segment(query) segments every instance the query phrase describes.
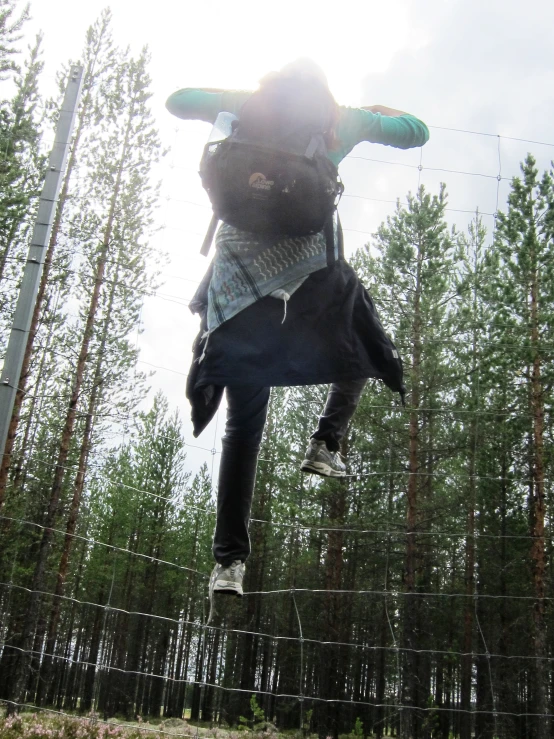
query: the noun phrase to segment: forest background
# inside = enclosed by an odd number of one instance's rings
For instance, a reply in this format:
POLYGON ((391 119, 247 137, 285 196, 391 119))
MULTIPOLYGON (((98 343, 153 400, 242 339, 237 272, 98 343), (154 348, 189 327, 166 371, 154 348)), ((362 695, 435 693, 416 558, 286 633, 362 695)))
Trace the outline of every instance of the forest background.
MULTIPOLYGON (((380 736, 393 730, 403 736, 549 737, 552 711, 552 530, 552 234, 554 215, 548 125, 553 99, 533 96, 533 84, 551 72, 540 57, 545 25, 488 8, 470 33, 486 36, 457 77, 432 61, 445 50, 445 29, 457 26, 456 42, 463 48, 468 21, 457 4, 412 45, 409 3, 397 27, 401 39, 381 75, 359 77, 364 101, 329 74, 347 104, 383 102, 409 109, 431 123, 442 112, 428 147, 404 153, 360 145, 340 170, 348 190, 340 208, 351 261, 371 292, 405 360, 409 398, 405 409, 375 383, 368 388, 343 450, 352 476, 342 485, 301 478, 297 466, 323 398, 323 387, 274 391, 257 486, 252 535, 255 555, 248 569, 246 601, 217 628, 206 628, 206 591, 221 415, 200 441, 191 441, 183 390, 195 321, 188 315, 187 300, 206 265, 196 253, 211 211, 197 181, 196 163, 210 127, 162 119, 161 104, 172 88, 154 79, 148 51, 118 38, 110 11, 100 13, 56 74, 43 69, 47 36, 26 50, 20 34, 29 32, 23 4, 2 0, 0 62, 5 93, 2 104, 0 342, 5 347, 59 101, 71 59, 85 64, 85 83, 12 435, 1 475, 0 695, 10 708, 22 704, 110 716, 182 717, 232 725, 252 714, 251 695, 280 730, 299 728, 326 736, 358 730, 380 736), (533 42, 533 56, 498 70, 505 39, 491 21, 517 24, 521 40, 533 42), (436 73, 433 101, 421 99, 414 69, 436 73), (465 103, 455 121, 448 100, 465 103)), ((181 83, 253 87, 270 60, 231 81, 224 48, 203 70, 178 74, 181 83)), ((272 53, 275 66, 306 51, 305 44, 272 53)), ((462 58, 451 36, 447 57, 462 58)))

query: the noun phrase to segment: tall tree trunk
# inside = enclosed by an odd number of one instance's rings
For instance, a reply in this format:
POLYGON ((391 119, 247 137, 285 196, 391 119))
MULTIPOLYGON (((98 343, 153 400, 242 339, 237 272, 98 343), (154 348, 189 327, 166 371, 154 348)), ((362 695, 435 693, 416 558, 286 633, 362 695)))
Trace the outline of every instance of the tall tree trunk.
POLYGON ((86 650, 87 638, 89 634, 89 623, 90 619, 89 614, 85 614, 85 607, 81 607, 80 609, 76 639, 70 643, 68 641, 68 657, 70 653, 73 659, 68 663, 67 676, 63 686, 63 693, 60 697, 57 709, 61 710, 65 709, 75 711, 78 700, 83 700, 84 694, 83 688, 85 681, 86 669, 86 665, 82 664, 86 661, 86 650))
MULTIPOLYGON (((417 650, 420 650, 416 657, 417 665, 416 705, 420 708, 428 708, 429 700, 432 696, 431 685, 431 666, 430 655, 433 644, 430 638, 433 632, 432 609, 427 598, 418 595, 416 621, 417 650)), ((432 395, 428 394, 423 404, 429 408, 420 422, 425 434, 425 442, 422 456, 425 466, 425 474, 419 474, 420 499, 418 503, 417 523, 418 529, 433 517, 428 514, 433 509, 435 451, 435 425, 436 413, 434 409, 435 401, 432 395)), ((428 536, 419 542, 417 548, 417 575, 416 579, 418 592, 426 593, 439 591, 439 586, 433 587, 432 545, 428 536)), ((428 710, 415 715, 416 724, 415 735, 424 739, 431 739, 431 732, 433 728, 433 715, 428 710)))
MULTIPOLYGON (((86 713, 92 709, 95 698, 95 689, 99 666, 100 647, 102 640, 102 631, 105 626, 108 612, 104 607, 105 585, 101 585, 96 602, 99 606, 95 610, 91 635, 88 646, 88 656, 86 660, 88 664, 84 671, 82 692, 79 704, 79 712, 86 713)), ((115 577, 115 561, 114 561, 111 584, 108 594, 107 604, 110 604, 115 577)), ((107 540, 108 546, 112 544, 114 535, 114 527, 112 523, 107 540)), ((107 571, 107 558, 104 562, 104 576, 107 571)), ((83 655, 85 652, 85 644, 83 644, 83 655)))
POLYGON ((420 380, 422 353, 421 324, 421 272, 423 255, 421 242, 419 243, 416 280, 413 308, 412 337, 412 356, 411 407, 409 426, 409 474, 407 490, 407 533, 404 582, 403 627, 402 643, 404 648, 403 659, 400 724, 400 739, 415 739, 415 709, 417 697, 417 686, 416 681, 417 669, 416 636, 418 603, 416 593, 417 546, 416 535, 418 515, 418 486, 420 434, 419 417, 421 399, 420 380))
MULTIPOLYGON (((461 709, 460 720, 460 739, 471 739, 471 710, 473 651, 473 627, 474 605, 473 600, 475 584, 475 449, 470 450, 469 475, 469 484, 467 510, 466 537, 465 568, 465 585, 466 599, 464 607, 463 652, 461 660, 461 686, 460 705, 461 709)), ((475 420, 473 420, 470 438, 474 436, 475 430, 475 420)))
MULTIPOLYGON (((475 739, 492 739, 496 736, 495 707, 495 698, 491 676, 492 669, 487 636, 487 614, 484 605, 484 600, 481 596, 485 594, 486 576, 485 564, 488 553, 483 551, 482 535, 486 529, 485 517, 486 509, 481 496, 478 519, 478 530, 480 545, 476 552, 477 568, 475 614, 479 637, 478 642, 478 651, 481 655, 476 660, 476 690, 475 739)), ((500 469, 502 498, 501 509, 501 546, 505 547, 505 502, 507 458, 506 445, 502 438, 501 443, 502 456, 500 469)), ((504 550, 500 559, 499 568, 501 575, 500 594, 504 593, 506 565, 504 550)), ((500 600, 501 622, 505 600, 500 600)), ((499 644, 499 652, 503 654, 502 635, 499 644)), ((501 703, 499 709, 503 710, 501 703)))
MULTIPOLYGON (((199 721, 201 716, 201 704, 203 684, 204 666, 206 647, 207 633, 206 628, 204 628, 198 641, 195 673, 192 697, 190 721, 199 721)), ((234 655, 236 643, 236 639, 228 640, 228 654, 233 653, 233 663, 235 655, 234 655), (231 645, 229 642, 233 642, 231 645)), ((230 723, 234 723, 234 720, 230 720, 230 723)))
MULTIPOLYGON (((151 683, 147 708, 148 716, 160 717, 163 703, 163 694, 166 683, 164 666, 166 665, 170 633, 170 629, 168 623, 163 623, 159 625, 159 633, 154 647, 153 668, 152 673, 158 677, 150 677, 151 683)), ((166 612, 169 612, 171 608, 171 601, 166 604, 166 612)), ((215 652, 217 650, 217 645, 215 642, 212 646, 215 652)), ((203 707, 207 707, 206 698, 203 707)), ((218 630, 217 636, 218 638, 220 633, 218 630)), ((206 720, 203 714, 203 720, 206 720)))
MULTIPOLYGON (((298 692, 298 683, 297 679, 299 662, 299 650, 296 644, 289 643, 284 645, 277 689, 277 693, 290 695, 298 692)), ((299 726, 298 702, 289 698, 280 698, 277 702, 276 716, 279 729, 283 731, 293 729, 299 726)), ((287 599, 286 608, 286 634, 298 633, 296 610, 292 599, 287 599)), ((296 575, 295 566, 298 550, 297 531, 295 531, 292 545, 290 549, 291 554, 289 560, 290 575, 289 584, 294 588, 296 575)))
POLYGON ((108 251, 111 243, 116 209, 119 199, 125 160, 128 155, 129 141, 133 117, 133 104, 131 104, 128 114, 122 148, 117 166, 117 174, 102 242, 96 268, 94 285, 90 300, 71 396, 62 433, 49 503, 44 525, 45 525, 33 578, 27 613, 23 631, 22 652, 14 682, 15 703, 22 702, 28 673, 29 663, 27 656, 32 644, 41 598, 40 591, 44 589, 44 576, 53 533, 52 529, 56 519, 76 417, 78 404, 96 318, 108 251))
MULTIPOLYGON (((74 646, 76 654, 78 652, 81 630, 80 628, 77 640, 77 644, 74 645, 74 639, 73 635, 76 612, 77 612, 77 603, 73 602, 71 605, 70 616, 67 631, 65 637, 65 647, 63 656, 62 667, 58 672, 60 674, 57 689, 53 686, 47 697, 48 704, 56 704, 58 710, 62 708, 67 679, 69 673, 70 655, 74 646)), ((74 592, 76 598, 79 593, 87 549, 87 542, 81 543, 81 552, 78 566, 74 592)))
MULTIPOLYGON (((343 553, 344 535, 341 529, 345 522, 347 485, 342 481, 336 485, 336 490, 332 493, 329 512, 329 526, 335 530, 329 531, 325 569, 327 594, 326 599, 325 630, 324 640, 329 641, 340 641, 341 623, 341 594, 336 591, 341 589, 343 577, 343 553)), ((339 662, 337 646, 322 646, 320 689, 320 696, 328 700, 342 696, 344 688, 339 678, 339 662)), ((340 702, 322 703, 319 708, 317 721, 319 738, 324 739, 329 736, 338 739, 339 730, 340 702)), ((342 455, 347 456, 343 443, 342 455)))
MULTIPOLYGON (((241 661, 240 688, 246 692, 242 694, 241 707, 241 715, 246 715, 249 710, 250 695, 255 692, 255 688, 257 668, 258 637, 248 633, 242 636, 240 649, 242 654, 241 661)), ((263 554, 267 538, 264 527, 256 526, 252 535, 252 550, 255 556, 249 560, 246 585, 249 592, 259 592, 263 590, 263 573, 265 561, 263 554)), ((266 520, 270 517, 270 513, 267 509, 270 495, 269 483, 258 486, 251 518, 266 520)), ((251 595, 246 604, 245 622, 249 625, 249 631, 259 632, 261 603, 261 595, 251 595)), ((267 438, 271 438, 272 429, 270 417, 270 422, 266 431, 267 438)))
POLYGON ((475 377, 477 369, 477 349, 474 336, 473 344, 472 377, 472 408, 474 413, 470 422, 470 431, 468 439, 469 451, 468 478, 468 494, 466 514, 465 585, 466 596, 464 610, 463 654, 461 659, 460 732, 460 739, 471 739, 472 718, 470 713, 471 707, 472 686, 473 648, 473 629, 474 607, 473 599, 475 588, 475 539, 476 465, 478 420, 477 415, 477 391, 475 377))
MULTIPOLYGON (((495 694, 491 676, 493 664, 490 657, 486 657, 487 675, 491 703, 490 710, 494 711, 496 700, 501 714, 510 714, 513 710, 514 702, 517 698, 517 691, 514 687, 513 672, 509 663, 506 658, 509 653, 512 636, 511 621, 509 616, 507 599, 508 595, 507 572, 510 562, 508 548, 508 483, 507 479, 510 464, 507 452, 506 441, 502 438, 501 482, 500 511, 500 551, 498 593, 501 597, 498 607, 500 630, 498 645, 499 660, 494 673, 498 687, 495 694)), ((499 739, 510 739, 515 730, 514 716, 502 715, 497 718, 499 739)), ((491 651, 488 645, 489 640, 492 636, 493 630, 487 627, 487 620, 484 607, 481 600, 480 615, 481 633, 488 635, 482 639, 482 648, 487 652, 491 651)))
POLYGON ((167 674, 168 679, 164 696, 164 703, 163 712, 165 717, 174 717, 172 710, 172 702, 173 690, 176 685, 175 681, 177 673, 176 666, 177 654, 179 643, 179 627, 171 629, 168 668, 167 674))
MULTIPOLYGON (((99 607, 95 609, 94 618, 88 649, 88 655, 86 660, 88 664, 85 673, 83 689, 79 706, 82 713, 87 713, 93 709, 94 689, 98 667, 98 660, 102 635, 102 625, 105 612, 103 608, 99 607)), ((101 587, 96 602, 102 605, 104 597, 104 587, 101 587)))
MULTIPOLYGON (((137 686, 141 678, 136 672, 156 672, 156 668, 160 654, 159 644, 155 650, 155 660, 151 671, 147 667, 147 655, 152 623, 146 616, 138 615, 137 627, 134 633, 130 648, 127 653, 125 668, 127 674, 124 679, 125 688, 124 692, 126 701, 125 712, 128 720, 132 720, 137 711, 140 707, 140 712, 149 715, 159 715, 159 705, 157 714, 153 713, 150 697, 142 706, 135 702, 134 697, 137 692, 137 686), (142 658, 139 656, 142 648, 142 658)), ((145 583, 146 600, 141 608, 146 614, 154 612, 154 604, 157 587, 159 564, 154 560, 146 572, 145 583)), ((153 544, 148 555, 157 559, 160 554, 158 542, 153 544)), ((162 509, 160 524, 163 529, 164 514, 162 509)), ((159 514, 159 505, 155 513, 156 519, 159 514)), ((150 682, 158 680, 156 678, 150 678, 150 682)), ((159 638, 167 646, 166 642, 159 638)))
POLYGON ((74 538, 80 507, 91 446, 94 417, 101 393, 104 354, 110 326, 118 274, 118 269, 111 284, 107 307, 92 380, 92 387, 85 419, 85 423, 73 489, 73 495, 69 510, 62 553, 58 567, 54 597, 50 617, 46 645, 46 655, 42 661, 41 676, 36 701, 40 706, 50 681, 53 657, 46 656, 53 655, 56 647, 57 631, 59 620, 65 581, 67 576, 70 554, 74 542, 74 538))
MULTIPOLYGON (((184 624, 178 647, 177 663, 175 671, 175 678, 178 682, 171 684, 170 708, 167 715, 182 718, 185 707, 185 703, 188 672, 188 667, 190 651, 194 626, 192 624, 195 618, 195 587, 192 572, 189 576, 189 586, 187 590, 183 612, 184 619, 192 623, 184 624)), ((195 531, 193 541, 197 542, 198 520, 197 514, 195 531)), ((191 567, 196 567, 196 557, 192 561, 191 567)))
POLYGON ((213 722, 216 716, 216 692, 214 686, 216 683, 216 675, 219 652, 219 646, 221 635, 221 630, 217 629, 212 636, 212 647, 207 672, 207 682, 206 693, 204 699, 204 705, 202 713, 202 720, 209 723, 213 722))
POLYGON ((545 520, 544 461, 544 400, 541 376, 541 360, 539 350, 539 323, 538 272, 535 266, 531 288, 531 343, 534 353, 531 380, 531 402, 533 422, 533 483, 534 491, 531 534, 533 538, 531 557, 533 569, 533 581, 536 599, 533 607, 534 652, 536 659, 534 670, 535 674, 535 713, 539 714, 536 720, 536 739, 547 739, 550 735, 550 721, 547 716, 548 711, 546 662, 545 582, 546 566, 544 528, 545 520))
MULTIPOLYGON (((377 706, 375 717, 375 723, 372 728, 377 739, 382 739, 384 732, 385 710, 382 705, 385 701, 387 654, 387 646, 389 642, 389 632, 391 628, 388 610, 387 596, 385 595, 382 602, 379 635, 379 651, 377 661, 377 678, 375 700, 377 706)), ((393 519, 393 506, 395 487, 395 481, 393 471, 393 436, 391 432, 389 444, 387 519, 390 523, 393 519)), ((385 594, 389 588, 389 576, 391 545, 391 537, 388 533, 385 547, 385 566, 383 588, 385 594)), ((400 679, 400 668, 398 670, 398 679, 400 679)))

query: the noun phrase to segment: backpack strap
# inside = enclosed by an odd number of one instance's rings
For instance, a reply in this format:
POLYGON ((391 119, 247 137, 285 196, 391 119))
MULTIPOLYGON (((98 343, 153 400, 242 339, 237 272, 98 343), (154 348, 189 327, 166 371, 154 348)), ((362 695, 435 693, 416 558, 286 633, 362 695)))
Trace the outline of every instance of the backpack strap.
POLYGON ((340 217, 337 209, 337 225, 338 243, 338 247, 339 259, 344 260, 344 242, 343 231, 341 222, 340 217))
POLYGON ((217 227, 219 221, 218 217, 214 213, 210 221, 200 252, 201 255, 206 256, 208 255, 217 227))
POLYGON ((315 136, 315 135, 311 137, 306 150, 304 156, 309 159, 313 159, 315 153, 319 150, 320 146, 321 137, 315 136))
POLYGON ((326 241, 326 250, 327 266, 332 266, 335 262, 335 254, 334 223, 334 218, 331 214, 327 219, 325 223, 324 229, 324 233, 326 241))
MULTIPOLYGON (((324 227, 324 233, 326 241, 326 249, 327 265, 332 266, 335 262, 335 231, 334 226, 335 220, 334 216, 335 212, 328 217, 324 227)), ((338 211, 335 211, 337 215, 337 235, 338 257, 340 259, 344 259, 344 244, 342 228, 338 211)))

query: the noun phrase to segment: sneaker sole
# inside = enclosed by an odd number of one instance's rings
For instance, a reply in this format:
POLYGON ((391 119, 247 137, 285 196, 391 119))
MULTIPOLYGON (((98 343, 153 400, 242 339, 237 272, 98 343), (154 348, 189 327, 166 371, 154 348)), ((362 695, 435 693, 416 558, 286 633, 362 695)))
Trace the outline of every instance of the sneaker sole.
POLYGON ((302 472, 308 472, 328 477, 334 477, 341 478, 346 476, 346 471, 340 471, 334 470, 331 466, 321 462, 315 462, 305 459, 302 463, 300 468, 302 472))
POLYGON ((212 591, 213 593, 235 595, 241 597, 243 596, 243 591, 242 586, 235 584, 237 583, 226 581, 217 581, 214 586, 212 591))

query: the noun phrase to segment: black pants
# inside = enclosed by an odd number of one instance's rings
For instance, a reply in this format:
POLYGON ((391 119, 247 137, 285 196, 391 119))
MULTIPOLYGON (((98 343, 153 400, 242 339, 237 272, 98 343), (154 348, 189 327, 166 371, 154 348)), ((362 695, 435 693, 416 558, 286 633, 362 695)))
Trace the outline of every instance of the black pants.
MULTIPOLYGON (((216 528, 214 533, 213 552, 215 561, 226 566, 235 560, 245 561, 250 553, 248 526, 257 467, 258 454, 265 424, 270 393, 270 388, 249 386, 228 386, 226 390, 227 396, 227 419, 222 444, 222 454, 219 473, 216 528)), ((338 451, 343 437, 359 402, 366 379, 331 384, 324 411, 319 420, 318 428, 311 438, 325 441, 329 450, 338 451)))

